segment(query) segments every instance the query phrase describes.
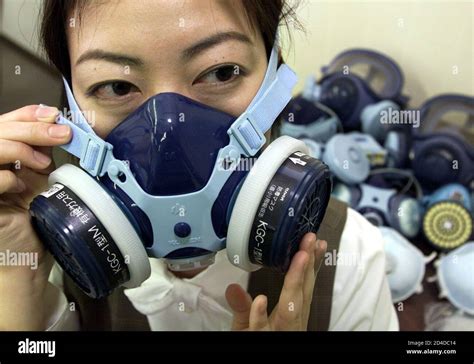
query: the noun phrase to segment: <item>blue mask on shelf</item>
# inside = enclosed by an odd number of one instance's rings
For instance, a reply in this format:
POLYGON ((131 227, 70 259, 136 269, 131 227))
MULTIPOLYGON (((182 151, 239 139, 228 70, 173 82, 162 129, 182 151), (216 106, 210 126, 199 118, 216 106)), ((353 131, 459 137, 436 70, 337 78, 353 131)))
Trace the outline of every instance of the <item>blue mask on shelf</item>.
POLYGON ((425 189, 432 190, 450 183, 459 183, 474 191, 474 146, 468 137, 474 138, 473 128, 474 118, 474 98, 461 95, 441 95, 427 101, 421 108, 421 129, 413 134, 412 148, 413 160, 412 165, 415 175, 425 189), (461 128, 456 128, 456 120, 458 123, 461 115, 466 123, 461 128))
POLYGON ((284 136, 272 142, 263 150, 266 140, 264 135, 290 100, 296 76, 286 65, 277 66, 277 48, 272 51, 264 80, 256 96, 244 113, 235 117, 175 93, 161 93, 149 99, 111 131, 105 141, 97 136, 82 116, 69 87, 65 81, 71 111, 76 118, 73 122, 61 117, 56 123, 72 126, 73 138, 63 149, 79 158, 81 168, 66 163, 49 176, 50 188, 35 198, 30 207, 33 225, 40 237, 62 267, 87 294, 95 298, 104 297, 120 285, 130 288, 140 285, 150 274, 149 257, 164 258, 171 270, 188 270, 207 266, 213 263, 216 252, 225 248, 231 263, 250 272, 265 265, 285 273, 304 233, 318 230, 329 200, 332 184, 327 166, 308 155, 309 151, 303 142, 284 136))
POLYGON ((366 183, 358 185, 350 186, 340 183, 336 184, 333 192, 333 196, 343 201, 366 217, 370 222, 376 226, 389 226, 401 233, 406 237, 411 238, 415 237, 419 232, 421 225, 421 221, 422 209, 418 200, 421 195, 420 187, 414 182, 413 178, 409 172, 398 170, 379 170, 380 173, 373 174, 366 183), (416 192, 417 198, 412 197, 407 187, 414 185, 416 192))
POLYGON ((386 156, 386 152, 374 138, 370 135, 357 132, 351 132, 344 134, 338 134, 332 137, 324 147, 322 153, 322 159, 329 167, 331 171, 338 179, 347 184, 357 184, 366 180, 369 175, 371 169, 385 165, 386 156))
POLYGON ((401 94, 403 83, 403 76, 400 69, 393 60, 377 52, 361 49, 353 49, 340 54, 333 60, 329 66, 323 67, 323 78, 317 83, 313 81, 313 90, 305 92, 312 95, 312 99, 318 101, 333 110, 340 119, 345 131, 361 130, 365 133, 370 134, 381 143, 390 127, 389 119, 394 112, 398 112, 407 102, 407 98, 401 94))
POLYGON ((342 125, 336 113, 326 106, 319 102, 313 99, 311 92, 315 80, 311 77, 306 81, 306 85, 302 93, 291 100, 283 114, 283 119, 280 130, 281 134, 301 139, 309 139, 319 143, 326 143, 337 133, 342 131, 342 125))
POLYGON ((339 199, 347 203, 367 218, 370 222, 376 226, 389 226, 400 232, 405 236, 410 238, 415 237, 418 233, 420 228, 421 212, 419 204, 416 199, 406 195, 400 194, 394 189, 388 189, 362 184, 358 186, 347 186, 343 184, 337 184, 334 189, 334 196, 339 199))
POLYGON ((419 181, 425 191, 430 192, 447 184, 460 183, 474 192, 474 128, 472 127, 474 119, 474 98, 462 95, 450 94, 443 94, 426 101, 420 109, 420 129, 393 130, 388 133, 385 143, 389 156, 389 166, 400 168, 412 167, 415 176, 419 181), (464 124, 460 122, 464 118, 464 124))

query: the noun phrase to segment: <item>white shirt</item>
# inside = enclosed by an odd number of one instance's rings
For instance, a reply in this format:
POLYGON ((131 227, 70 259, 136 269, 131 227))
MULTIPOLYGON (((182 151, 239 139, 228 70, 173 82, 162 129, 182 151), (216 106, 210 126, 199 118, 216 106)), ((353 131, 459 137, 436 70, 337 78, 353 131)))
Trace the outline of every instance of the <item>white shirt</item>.
MULTIPOLYGON (((334 286, 329 330, 399 330, 398 319, 391 301, 391 297, 385 273, 385 258, 381 233, 356 211, 349 209, 337 257, 331 252, 327 252, 323 264, 330 264, 338 259, 334 286)), ((216 256, 215 263, 191 279, 179 279, 168 271, 163 260, 150 258, 151 276, 140 287, 124 290, 126 295, 137 310, 147 316, 150 328, 157 331, 170 330, 210 330, 215 331, 231 329, 232 314, 224 296, 227 286, 232 283, 237 283, 247 289, 249 273, 233 266, 227 259, 225 251, 220 251, 216 256)), ((62 291, 62 272, 56 264, 49 279, 58 289, 48 322, 48 330, 79 330, 78 312, 70 309, 75 306, 69 305, 62 291)))

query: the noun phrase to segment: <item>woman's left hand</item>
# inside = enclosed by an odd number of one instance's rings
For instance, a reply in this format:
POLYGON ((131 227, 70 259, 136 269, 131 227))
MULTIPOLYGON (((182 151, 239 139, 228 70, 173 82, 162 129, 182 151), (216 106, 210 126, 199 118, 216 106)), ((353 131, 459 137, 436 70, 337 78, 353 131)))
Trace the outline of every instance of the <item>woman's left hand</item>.
POLYGON ((308 233, 303 238, 300 244, 300 248, 293 258, 289 269, 285 276, 283 287, 277 304, 271 314, 267 315, 267 298, 264 294, 257 296, 253 301, 248 293, 239 285, 235 284, 229 285, 226 291, 226 298, 233 312, 232 330, 271 331, 307 331, 310 310, 316 278, 327 248, 327 241, 317 240, 316 234, 308 233))

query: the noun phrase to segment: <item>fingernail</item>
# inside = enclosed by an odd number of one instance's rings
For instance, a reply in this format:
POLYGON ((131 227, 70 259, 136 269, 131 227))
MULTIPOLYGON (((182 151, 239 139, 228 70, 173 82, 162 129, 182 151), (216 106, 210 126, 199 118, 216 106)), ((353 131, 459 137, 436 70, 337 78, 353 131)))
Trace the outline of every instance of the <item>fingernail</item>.
POLYGON ((315 246, 317 250, 318 248, 319 250, 320 244, 320 240, 318 239, 317 238, 315 246))
POLYGON ((320 248, 326 250, 327 250, 327 241, 323 240, 322 239, 319 243, 318 248, 320 248))
POLYGON ((70 129, 68 126, 64 125, 51 125, 48 129, 48 134, 50 137, 57 138, 62 138, 66 137, 70 133, 70 129))
POLYGON ((17 188, 16 188, 18 192, 22 192, 23 191, 26 189, 26 185, 25 184, 21 179, 17 178, 17 188))
POLYGON ((267 312, 267 299, 265 299, 267 298, 263 299, 264 304, 262 303, 259 308, 260 314, 266 314, 267 312))
POLYGON ((34 151, 33 153, 34 157, 37 161, 43 165, 48 166, 51 162, 51 158, 48 156, 44 154, 37 151, 34 151))
POLYGON ((59 111, 56 107, 51 107, 41 104, 40 104, 35 113, 37 120, 41 121, 50 119, 55 116, 58 115, 59 111))

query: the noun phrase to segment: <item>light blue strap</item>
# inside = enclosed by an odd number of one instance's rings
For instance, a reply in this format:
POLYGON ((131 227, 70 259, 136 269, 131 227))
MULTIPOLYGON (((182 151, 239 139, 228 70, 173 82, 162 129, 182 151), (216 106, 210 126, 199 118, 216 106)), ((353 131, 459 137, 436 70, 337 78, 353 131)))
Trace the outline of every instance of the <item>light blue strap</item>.
POLYGON ((72 137, 69 143, 61 146, 62 149, 79 158, 81 167, 93 176, 102 176, 106 173, 106 169, 109 162, 114 159, 112 152, 113 146, 97 136, 92 128, 84 117, 80 109, 75 100, 67 81, 63 78, 64 83, 71 114, 71 120, 60 116, 56 121, 57 124, 61 124, 68 125, 72 130, 72 137))
POLYGON ((69 104, 72 122, 76 125, 81 129, 87 132, 95 134, 92 128, 85 118, 74 97, 67 80, 63 76, 63 82, 65 87, 67 98, 69 104))
POLYGON ((264 135, 270 128, 278 116, 286 106, 292 97, 292 90, 297 81, 296 75, 287 65, 283 64, 277 70, 278 58, 278 48, 276 45, 272 50, 266 73, 263 81, 258 92, 247 109, 232 125, 228 130, 228 134, 233 136, 238 142, 247 156, 254 156, 264 144, 266 140, 264 135))

